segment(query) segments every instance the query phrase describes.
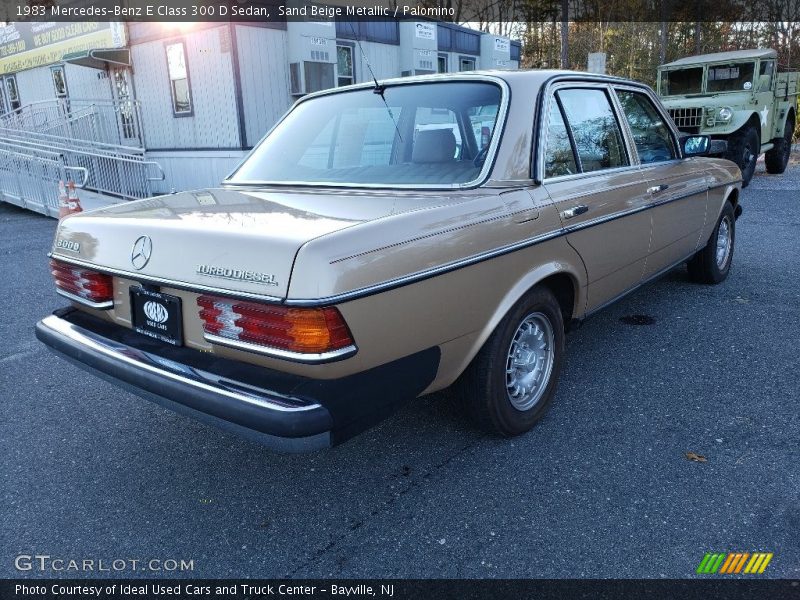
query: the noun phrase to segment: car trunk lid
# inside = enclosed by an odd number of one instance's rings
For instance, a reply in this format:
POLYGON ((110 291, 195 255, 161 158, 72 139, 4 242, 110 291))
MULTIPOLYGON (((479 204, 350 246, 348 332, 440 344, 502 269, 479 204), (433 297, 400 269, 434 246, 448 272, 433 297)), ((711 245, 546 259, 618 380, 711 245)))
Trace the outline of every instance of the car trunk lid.
POLYGON ((279 299, 286 297, 292 268, 297 251, 307 241, 363 222, 414 209, 431 202, 431 197, 408 197, 399 202, 396 194, 335 191, 313 192, 214 189, 182 193, 121 204, 64 219, 59 225, 53 248, 53 256, 83 263, 136 280, 161 282, 199 288, 221 288, 236 293, 279 299))

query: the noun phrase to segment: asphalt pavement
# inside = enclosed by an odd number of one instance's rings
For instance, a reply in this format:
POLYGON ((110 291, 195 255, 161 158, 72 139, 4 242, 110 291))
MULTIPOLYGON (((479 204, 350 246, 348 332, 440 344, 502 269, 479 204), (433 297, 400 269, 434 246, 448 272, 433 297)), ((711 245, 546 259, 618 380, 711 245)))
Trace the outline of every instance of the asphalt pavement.
MULTIPOLYGON (((416 400, 376 428, 332 450, 309 455, 278 455, 246 440, 170 412, 89 375, 50 354, 34 337, 33 323, 64 303, 53 292, 46 257, 56 222, 0 203, 0 506, 0 577, 59 575, 51 571, 18 571, 18 555, 44 555, 67 560, 127 560, 122 576, 267 577, 567 577, 633 578, 692 577, 705 552, 774 552, 764 577, 800 577, 800 268, 800 165, 781 177, 759 174, 743 194, 733 269, 725 284, 709 287, 690 283, 682 267, 605 310, 567 338, 567 357, 555 403, 545 419, 529 434, 509 441, 484 437, 461 418, 456 400, 442 394, 416 400), (130 560, 192 561, 192 571, 131 571, 130 560), (706 458, 704 463, 687 459, 687 452, 706 458)), ((96 576, 114 572, 72 572, 61 575, 96 576)))

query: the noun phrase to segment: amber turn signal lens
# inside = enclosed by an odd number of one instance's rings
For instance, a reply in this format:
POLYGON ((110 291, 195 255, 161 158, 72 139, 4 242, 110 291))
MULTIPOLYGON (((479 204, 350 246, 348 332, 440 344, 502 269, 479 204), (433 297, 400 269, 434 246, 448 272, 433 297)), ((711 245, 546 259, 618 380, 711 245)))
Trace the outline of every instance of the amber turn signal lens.
POLYGON ((199 313, 204 325, 204 331, 209 334, 233 340, 305 354, 321 354, 350 346, 354 343, 351 333, 339 311, 335 307, 313 308, 294 308, 249 302, 204 295, 198 298, 199 313))

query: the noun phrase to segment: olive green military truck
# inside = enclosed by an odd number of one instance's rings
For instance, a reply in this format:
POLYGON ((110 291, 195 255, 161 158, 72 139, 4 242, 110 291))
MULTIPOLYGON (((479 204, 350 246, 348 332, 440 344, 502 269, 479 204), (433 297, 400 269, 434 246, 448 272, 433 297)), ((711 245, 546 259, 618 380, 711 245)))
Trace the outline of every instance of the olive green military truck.
POLYGON ((710 135, 714 139, 727 140, 727 149, 723 156, 740 166, 744 187, 749 183, 754 173, 758 155, 765 153, 766 172, 775 174, 784 172, 789 159, 797 112, 798 72, 778 72, 776 51, 768 49, 753 49, 709 54, 687 57, 659 66, 657 91, 679 130, 686 133, 710 135))

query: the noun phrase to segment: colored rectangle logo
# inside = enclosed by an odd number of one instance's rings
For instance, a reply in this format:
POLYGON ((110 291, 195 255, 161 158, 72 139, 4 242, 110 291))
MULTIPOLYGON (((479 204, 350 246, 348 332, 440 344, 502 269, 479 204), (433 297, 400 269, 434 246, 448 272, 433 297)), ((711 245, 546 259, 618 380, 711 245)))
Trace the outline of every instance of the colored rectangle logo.
POLYGON ((707 552, 696 569, 696 573, 708 575, 715 574, 763 574, 775 554, 764 552, 735 552, 721 553, 707 552))

